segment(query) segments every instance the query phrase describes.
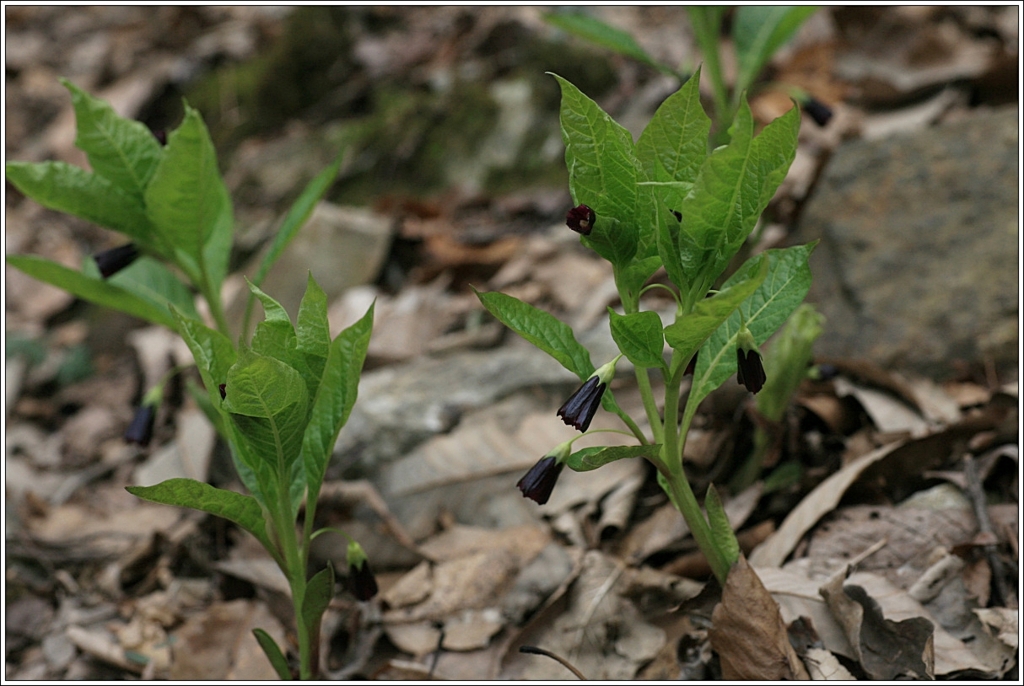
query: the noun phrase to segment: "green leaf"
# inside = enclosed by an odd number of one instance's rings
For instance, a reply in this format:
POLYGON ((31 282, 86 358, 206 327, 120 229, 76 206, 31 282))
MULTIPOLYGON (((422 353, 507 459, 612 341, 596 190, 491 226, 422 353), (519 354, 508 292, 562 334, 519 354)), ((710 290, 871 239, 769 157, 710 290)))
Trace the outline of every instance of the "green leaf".
POLYGON ((90 276, 39 257, 28 255, 8 255, 7 263, 36 279, 63 289, 78 297, 93 303, 121 311, 144 320, 176 330, 175 320, 168 309, 159 306, 121 286, 112 284, 98 277, 90 276))
POLYGON ((657 313, 650 311, 638 312, 625 315, 621 315, 610 308, 610 326, 612 337, 619 349, 635 366, 663 368, 665 366, 663 357, 664 341, 662 321, 657 313))
POLYGON ((285 363, 249 350, 243 350, 228 373, 226 385, 226 397, 221 406, 229 414, 234 437, 239 445, 239 459, 253 470, 260 492, 269 504, 279 502, 282 498, 290 502, 292 515, 297 505, 295 495, 292 491, 302 444, 303 433, 306 427, 309 399, 305 384, 298 372, 285 363))
POLYGON ((789 40, 806 19, 810 17, 818 8, 813 6, 780 6, 762 5, 738 7, 733 21, 732 34, 738 61, 738 68, 735 89, 739 91, 746 90, 778 49, 789 40))
POLYGON ((125 490, 140 498, 152 502, 195 509, 232 521, 256 537, 265 548, 277 558, 275 549, 267 534, 263 512, 257 500, 253 497, 215 487, 192 479, 174 478, 153 486, 129 486, 125 490))
POLYGON ((746 273, 749 278, 731 284, 711 297, 698 301, 691 312, 681 317, 664 329, 665 337, 671 347, 682 354, 683 359, 689 359, 715 331, 764 281, 768 273, 768 260, 763 254, 753 259, 754 266, 746 273))
POLYGON ((143 246, 153 246, 149 221, 143 203, 118 188, 106 179, 84 169, 62 162, 27 163, 9 162, 6 166, 7 179, 20 191, 40 204, 50 209, 70 214, 124 234, 143 246))
POLYGON ((597 19, 581 12, 569 11, 571 12, 548 12, 542 18, 549 24, 588 41, 672 74, 670 69, 658 63, 646 53, 631 35, 619 29, 612 27, 597 19))
POLYGON ((140 202, 160 160, 162 152, 161 146, 154 136, 143 123, 119 117, 109 104, 84 92, 66 79, 61 79, 61 83, 70 91, 77 124, 76 146, 86 153, 93 172, 105 178, 140 202))
POLYGON ((661 444, 649 444, 651 445, 632 446, 590 447, 582 449, 570 455, 566 460, 565 464, 574 471, 580 472, 591 471, 611 462, 626 458, 645 457, 653 459, 658 455, 661 448, 661 444))
POLYGON ((634 152, 635 147, 631 134, 568 81, 554 74, 559 83, 562 94, 560 116, 562 136, 566 148, 565 159, 570 178, 570 191, 575 204, 587 204, 597 215, 594 232, 598 234, 589 243, 596 251, 600 246, 602 256, 620 266, 635 255, 639 232, 636 225, 637 185, 643 174, 634 152), (603 219, 606 223, 602 233, 597 230, 603 219), (618 224, 606 221, 611 218, 618 224))
POLYGON ((331 343, 322 378, 319 385, 302 442, 302 460, 304 465, 310 500, 315 501, 339 433, 349 417, 357 398, 359 378, 365 359, 372 330, 374 309, 373 304, 359 321, 341 332, 331 343))
POLYGON ((307 288, 300 305, 296 324, 297 350, 305 356, 307 366, 318 385, 323 372, 324 363, 328 357, 331 340, 327 312, 327 296, 309 273, 307 283, 307 288))
MULTIPOLYGON (((768 275, 758 289, 740 305, 703 345, 698 356, 690 395, 684 412, 691 417, 701 400, 736 372, 736 338, 742 317, 758 345, 763 344, 782 324, 796 308, 807 294, 812 279, 807 260, 816 243, 768 251, 768 275)), ((724 284, 726 288, 749 278, 750 269, 755 266, 749 261, 724 284)), ((770 377, 772 370, 765 370, 770 377)))
POLYGON ((277 645, 273 638, 263 629, 257 628, 252 630, 255 637, 280 679, 284 681, 288 681, 292 680, 292 675, 290 672, 287 661, 281 650, 277 645))
POLYGON ((588 351, 577 342, 570 327, 550 314, 517 299, 499 292, 482 293, 473 289, 478 298, 486 309, 496 318, 536 347, 550 355, 564 367, 575 374, 582 380, 586 380, 595 370, 588 351))
POLYGON ((149 301, 159 308, 166 310, 171 303, 186 316, 198 320, 199 316, 195 308, 193 294, 175 275, 160 262, 144 255, 134 261, 131 265, 110 277, 107 282, 122 287, 149 301))
MULTIPOLYGON (((302 601, 301 612, 301 619, 306 629, 311 646, 319 647, 320 639, 321 619, 333 596, 335 581, 333 568, 329 565, 308 580, 302 601)), ((313 653, 318 655, 318 650, 314 647, 313 653)))
POLYGON ((193 356, 213 406, 219 409, 222 400, 219 391, 219 385, 227 382, 228 371, 236 361, 237 353, 231 341, 219 331, 209 328, 196 319, 185 317, 177 308, 172 308, 175 324, 174 329, 182 336, 193 356))
POLYGON ((186 105, 185 117, 180 127, 171 133, 162 158, 145 193, 147 214, 153 225, 168 243, 179 249, 198 264, 204 261, 203 249, 211 235, 220 241, 225 231, 231 232, 230 198, 218 170, 215 150, 206 127, 197 111, 186 105))
POLYGON ((623 268, 614 267, 615 282, 624 302, 638 302, 639 292, 647 281, 662 264, 661 256, 655 254, 648 257, 632 260, 623 268))
POLYGON ((721 501, 713 485, 709 485, 705 500, 705 505, 713 541, 730 568, 738 559, 740 550, 739 545, 725 512, 721 501))
POLYGON ((337 159, 310 182, 293 204, 286 215, 269 249, 263 258, 251 282, 260 285, 273 265, 310 216, 317 203, 337 177, 343 157, 339 155, 337 159))
POLYGON ((696 180, 702 164, 708 155, 708 137, 712 123, 700 103, 699 81, 701 72, 699 68, 691 78, 661 104, 637 141, 636 154, 649 181, 662 182, 678 182, 684 184, 682 196, 696 180))

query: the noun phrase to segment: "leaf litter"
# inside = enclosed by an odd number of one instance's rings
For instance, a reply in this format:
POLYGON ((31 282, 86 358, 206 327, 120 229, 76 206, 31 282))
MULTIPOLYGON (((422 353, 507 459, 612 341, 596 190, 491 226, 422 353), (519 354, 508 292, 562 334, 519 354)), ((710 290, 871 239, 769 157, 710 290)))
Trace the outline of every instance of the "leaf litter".
MULTIPOLYGON (((381 600, 365 608, 340 595, 333 601, 321 651, 330 673, 411 678, 568 678, 571 673, 554 661, 517 652, 519 645, 537 645, 568 659, 589 678, 974 677, 1003 677, 1015 669, 1018 640, 1017 586, 1001 599, 992 554, 1015 572, 1018 562, 1017 383, 990 375, 935 384, 849 360, 835 383, 806 384, 796 399, 785 456, 800 458, 802 472, 787 486, 753 490, 726 500, 726 511, 749 555, 702 617, 679 609, 699 592, 708 573, 688 559, 695 549, 683 522, 639 461, 624 461, 589 474, 566 474, 548 505, 531 509, 512 485, 524 470, 560 439, 550 407, 565 390, 556 382, 510 386, 478 407, 458 408, 453 420, 376 471, 345 463, 338 474, 370 477, 376 490, 323 508, 319 515, 364 541, 381 540, 381 600), (961 455, 975 454, 991 523, 979 528, 961 455), (802 617, 816 637, 804 651, 788 647, 802 617), (331 642, 345 635, 347 651, 331 642)), ((142 329, 131 335, 139 370, 128 373, 97 355, 97 376, 55 390, 69 350, 88 338, 55 322, 74 315, 71 298, 9 273, 8 324, 38 337, 51 330, 44 364, 8 357, 7 438, 7 588, 25 594, 7 607, 10 678, 273 678, 248 629, 261 626, 284 646, 289 620, 275 599, 283 581, 272 562, 253 553, 231 528, 125 498, 121 486, 177 474, 217 480, 225 468, 195 405, 173 397, 152 451, 123 450, 115 427, 130 420, 134 387, 147 387, 173 362, 176 342, 142 329)), ((395 240, 421 246, 412 269, 389 256, 384 270, 401 277, 351 290, 332 304, 332 324, 378 297, 380 335, 371 340, 371 357, 378 366, 500 344, 505 333, 475 310, 466 281, 514 291, 584 329, 598 326, 615 294, 603 264, 575 248, 556 227, 568 198, 550 188, 502 197, 447 196, 435 220, 398 220, 395 240), (522 215, 552 230, 522 229, 522 215), (515 218, 516 236, 494 216, 515 218)), ((798 40, 778 64, 791 81, 842 100, 855 82, 869 100, 907 111, 907 94, 958 78, 978 79, 996 59, 978 35, 1008 35, 1008 9, 972 17, 962 9, 890 13, 891 35, 912 35, 921 64, 907 66, 910 50, 868 52, 852 40, 820 60, 838 28, 817 43, 798 40)), ((44 85, 69 67, 63 50, 41 67, 28 39, 14 45, 8 126, 26 142, 11 157, 37 159, 72 156, 73 127, 60 87, 26 91, 19 77, 44 85), (23 103, 57 116, 27 119, 23 103)), ((113 82, 102 91, 123 111, 139 113, 176 77, 165 55, 146 55, 153 23, 124 20, 97 64, 80 68, 83 87, 98 81, 101 67, 113 82), (138 65, 113 50, 114 44, 140 58, 138 65)), ((72 266, 107 238, 92 228, 8 199, 8 249, 46 254, 72 266)), ((803 170, 786 191, 801 198, 838 138, 945 117, 963 104, 944 94, 897 123, 840 101, 833 131, 809 132, 803 170)), ((245 56, 276 30, 278 19, 249 8, 203 8, 192 19, 208 32, 200 55, 245 56)), ((701 483, 721 482, 723 465, 742 437, 736 427, 744 403, 711 399, 696 420, 707 439, 688 445, 687 463, 701 483)), ((380 76, 432 62, 437 37, 429 7, 409 14, 418 30, 416 44, 361 34, 359 55, 380 76)), ((447 37, 449 50, 502 43, 510 26, 538 28, 537 15, 489 8, 474 16, 466 33, 447 37)), ((58 14, 14 8, 15 33, 59 46, 58 14)), ((829 16, 846 32, 871 22, 845 9, 829 16)), ((326 535, 316 553, 343 569, 344 557, 326 535)), ((182 50, 200 36, 184 28, 169 39, 182 50)), ((628 25, 645 26, 642 10, 621 9, 628 25)), ((174 26, 188 26, 181 8, 167 11, 174 26)), ((630 380, 618 379, 617 396, 629 397, 630 380)), ((117 19, 82 15, 91 27, 117 19)), ((281 173, 277 193, 295 185, 281 173)), ((394 22, 396 9, 377 9, 394 22)))

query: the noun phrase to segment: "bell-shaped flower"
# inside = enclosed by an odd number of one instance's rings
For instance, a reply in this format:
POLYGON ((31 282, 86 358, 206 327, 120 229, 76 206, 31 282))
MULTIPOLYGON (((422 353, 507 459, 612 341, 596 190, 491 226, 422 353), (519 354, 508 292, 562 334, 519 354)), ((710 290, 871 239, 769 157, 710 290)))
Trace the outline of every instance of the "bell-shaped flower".
POLYGON ((348 570, 345 587, 357 600, 366 601, 377 595, 378 587, 375 577, 370 568, 366 554, 357 541, 350 540, 347 550, 346 559, 348 570))
POLYGON ((125 432, 124 436, 124 440, 129 443, 134 443, 143 447, 148 446, 152 439, 156 415, 156 406, 153 404, 142 404, 137 410, 131 423, 125 432))
POLYGON ((564 460, 570 455, 571 441, 561 444, 547 454, 530 469, 516 484, 526 498, 530 498, 542 506, 548 501, 560 474, 564 467, 564 460))
POLYGON ((94 254, 93 257, 101 274, 104 279, 108 278, 131 264, 140 255, 137 247, 134 243, 130 243, 94 254))
POLYGON ((757 393, 762 389, 766 381, 766 376, 763 366, 760 352, 752 335, 744 324, 737 335, 737 380, 739 384, 744 385, 751 393, 757 393))
POLYGON ((596 370, 584 383, 580 388, 571 395, 557 412, 565 424, 572 426, 578 430, 583 432, 587 431, 600 403, 609 381, 613 378, 616 364, 621 354, 612 361, 596 370))

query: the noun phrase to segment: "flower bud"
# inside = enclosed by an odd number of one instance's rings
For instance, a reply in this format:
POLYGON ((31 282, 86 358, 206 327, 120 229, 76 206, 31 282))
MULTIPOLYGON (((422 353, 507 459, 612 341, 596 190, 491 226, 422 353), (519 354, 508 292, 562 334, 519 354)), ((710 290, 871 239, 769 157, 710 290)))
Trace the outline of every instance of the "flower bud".
POLYGON ((596 216, 593 210, 585 204, 581 204, 567 211, 566 219, 566 223, 569 228, 583 235, 588 235, 591 233, 596 216))
POLYGON ((346 578, 346 588, 355 598, 361 601, 367 601, 376 595, 378 591, 378 585, 370 568, 366 554, 360 545, 355 540, 350 540, 347 550, 346 560, 348 567, 348 574, 346 578))
POLYGON ((134 443, 141 446, 148 446, 152 438, 156 414, 156 406, 151 404, 144 404, 138 408, 134 417, 131 423, 124 434, 124 440, 129 443, 134 443))
POLYGON ((139 255, 139 251, 134 243, 129 243, 118 247, 94 254, 93 257, 101 274, 104 279, 108 278, 114 274, 130 265, 139 255))

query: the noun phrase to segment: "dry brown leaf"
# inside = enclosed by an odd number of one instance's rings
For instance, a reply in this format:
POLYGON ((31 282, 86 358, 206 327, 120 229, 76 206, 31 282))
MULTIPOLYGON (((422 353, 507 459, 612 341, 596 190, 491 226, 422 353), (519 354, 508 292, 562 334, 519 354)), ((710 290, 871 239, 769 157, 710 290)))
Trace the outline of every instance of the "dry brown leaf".
POLYGON ((834 654, 824 648, 810 648, 804 657, 803 661, 812 680, 835 680, 852 681, 856 678, 841 664, 834 654))
POLYGON ((520 566, 527 565, 552 539, 545 528, 533 525, 525 525, 500 529, 476 527, 457 524, 420 545, 420 553, 434 561, 445 561, 483 551, 503 549, 513 554, 520 566))
POLYGON ((869 467, 893 452, 904 443, 898 442, 880 448, 845 466, 820 484, 800 502, 786 518, 778 530, 766 541, 750 554, 750 564, 756 567, 780 566, 796 544, 811 527, 823 516, 834 509, 850 485, 869 467))
POLYGON ((207 680, 242 679, 248 681, 277 679, 276 673, 263 653, 252 633, 252 629, 260 628, 266 631, 281 648, 285 646, 284 629, 261 601, 238 600, 213 604, 204 612, 189 619, 174 632, 173 659, 169 677, 174 680, 207 680))
POLYGON ((856 657, 864 670, 875 679, 890 680, 900 676, 921 679, 934 677, 935 665, 932 622, 922 617, 911 617, 899 622, 884 618, 880 604, 859 586, 844 583, 848 569, 833 576, 820 590, 830 609, 844 630, 856 657))
POLYGON ((993 629, 999 640, 1009 647, 1016 649, 1019 644, 1019 609, 1001 608, 985 608, 983 609, 975 609, 974 612, 982 622, 993 629))
POLYGON ((929 425, 914 408, 909 407, 902 401, 881 390, 859 385, 841 376, 834 379, 834 385, 837 396, 842 397, 851 396, 855 398, 868 414, 879 431, 885 434, 908 434, 912 436, 924 435, 929 429, 929 425))
POLYGON ((714 608, 709 636, 712 648, 719 654, 723 678, 727 680, 752 680, 809 679, 807 672, 789 641, 786 628, 778 604, 771 596, 744 557, 740 556, 739 560, 730 571, 722 592, 722 601, 714 608))

